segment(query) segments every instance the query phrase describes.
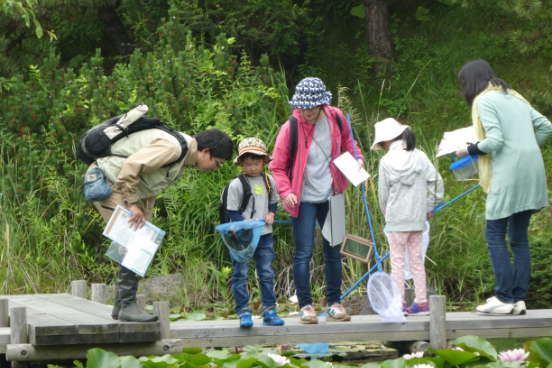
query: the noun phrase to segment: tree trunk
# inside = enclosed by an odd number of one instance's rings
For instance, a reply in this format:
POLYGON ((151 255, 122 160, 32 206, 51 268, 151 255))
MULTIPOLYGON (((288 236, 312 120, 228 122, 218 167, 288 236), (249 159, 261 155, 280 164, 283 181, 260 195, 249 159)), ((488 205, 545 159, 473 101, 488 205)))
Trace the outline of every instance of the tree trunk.
POLYGON ((134 51, 134 47, 131 43, 123 24, 115 10, 118 4, 112 5, 103 4, 98 7, 98 14, 99 18, 105 25, 109 33, 114 41, 119 55, 129 55, 134 51))
POLYGON ((391 32, 390 21, 388 10, 388 0, 362 0, 364 6, 366 18, 366 27, 369 46, 369 51, 371 56, 376 59, 380 59, 382 62, 376 65, 377 71, 382 71, 385 65, 391 62, 393 58, 393 52, 394 46, 391 32))

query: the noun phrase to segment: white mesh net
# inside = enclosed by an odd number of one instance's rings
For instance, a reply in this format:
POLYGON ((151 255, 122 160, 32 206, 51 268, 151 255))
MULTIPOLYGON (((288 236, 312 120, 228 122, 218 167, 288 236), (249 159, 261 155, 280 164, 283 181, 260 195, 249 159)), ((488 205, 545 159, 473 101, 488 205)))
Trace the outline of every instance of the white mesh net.
POLYGON ((368 296, 373 310, 384 318, 381 322, 396 323, 406 322, 406 319, 402 312, 402 299, 400 290, 398 285, 390 275, 384 272, 376 272, 370 276, 367 286, 368 296))

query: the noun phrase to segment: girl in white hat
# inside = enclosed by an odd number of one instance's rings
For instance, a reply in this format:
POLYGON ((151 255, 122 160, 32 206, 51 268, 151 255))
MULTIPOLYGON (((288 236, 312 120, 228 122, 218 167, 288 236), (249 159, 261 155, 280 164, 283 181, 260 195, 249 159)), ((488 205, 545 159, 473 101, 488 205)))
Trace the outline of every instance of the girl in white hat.
POLYGON ((386 150, 386 155, 380 160, 379 171, 378 196, 381 210, 385 218, 391 254, 392 276, 402 290, 403 312, 416 315, 429 315, 429 305, 426 294, 426 276, 422 254, 422 236, 425 225, 425 221, 433 216, 432 212, 444 197, 444 189, 443 180, 428 158, 425 153, 415 148, 416 136, 409 126, 402 125, 391 117, 375 124, 376 135, 372 150, 386 150), (413 304, 407 309, 404 301, 405 285, 404 268, 406 251, 407 251, 415 287, 415 299, 413 304))

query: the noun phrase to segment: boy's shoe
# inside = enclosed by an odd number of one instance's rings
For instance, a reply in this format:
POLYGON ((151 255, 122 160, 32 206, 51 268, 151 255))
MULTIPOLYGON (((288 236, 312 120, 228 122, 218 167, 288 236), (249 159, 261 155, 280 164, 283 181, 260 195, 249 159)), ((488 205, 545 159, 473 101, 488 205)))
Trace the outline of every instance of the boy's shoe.
POLYGON ((408 315, 416 315, 421 316, 430 315, 429 304, 427 301, 425 304, 418 304, 414 302, 411 307, 407 308, 408 315))
POLYGON ((316 313, 312 305, 306 305, 306 306, 300 309, 300 322, 303 324, 318 324, 318 321, 316 313))
POLYGON ((263 325, 272 326, 283 326, 285 322, 277 315, 276 311, 272 311, 269 313, 265 313, 263 317, 263 325))
POLYGON ((247 314, 247 313, 239 316, 240 318, 240 328, 251 328, 253 325, 252 317, 251 314, 247 314))
POLYGON ((338 303, 334 303, 334 304, 326 309, 326 321, 332 321, 339 322, 350 321, 351 317, 350 316, 342 305, 338 303))
POLYGON ((402 314, 406 316, 409 314, 408 311, 406 307, 406 304, 403 300, 402 309, 402 314))
POLYGON ((514 307, 513 312, 514 315, 525 315, 526 313, 526 307, 524 301, 519 301, 514 303, 514 307))
POLYGON ((487 303, 483 305, 477 306, 476 310, 481 313, 496 314, 512 314, 514 310, 514 303, 504 303, 494 296, 488 299, 487 298, 487 303))

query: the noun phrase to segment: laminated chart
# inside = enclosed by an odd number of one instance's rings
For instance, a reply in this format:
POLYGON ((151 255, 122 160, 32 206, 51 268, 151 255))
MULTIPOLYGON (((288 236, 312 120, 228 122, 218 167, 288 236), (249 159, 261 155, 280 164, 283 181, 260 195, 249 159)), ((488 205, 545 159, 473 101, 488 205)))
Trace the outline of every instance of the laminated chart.
POLYGON ((142 228, 135 230, 129 227, 129 221, 132 216, 131 212, 118 205, 102 234, 113 241, 106 253, 107 256, 130 270, 143 277, 145 274, 165 234, 165 232, 149 222, 145 222, 145 224, 142 228))

